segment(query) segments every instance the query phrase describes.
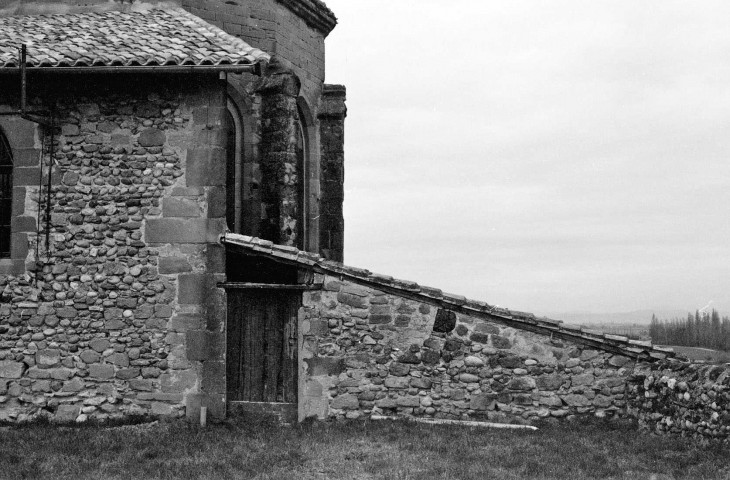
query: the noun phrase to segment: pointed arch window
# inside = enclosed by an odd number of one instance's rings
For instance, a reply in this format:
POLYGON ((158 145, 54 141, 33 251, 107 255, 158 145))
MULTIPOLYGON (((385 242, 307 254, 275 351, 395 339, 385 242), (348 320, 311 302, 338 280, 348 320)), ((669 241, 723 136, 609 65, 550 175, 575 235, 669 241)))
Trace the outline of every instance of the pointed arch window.
POLYGON ((13 167, 11 149, 5 136, 0 131, 0 258, 10 258, 10 252, 11 224, 12 214, 13 167))

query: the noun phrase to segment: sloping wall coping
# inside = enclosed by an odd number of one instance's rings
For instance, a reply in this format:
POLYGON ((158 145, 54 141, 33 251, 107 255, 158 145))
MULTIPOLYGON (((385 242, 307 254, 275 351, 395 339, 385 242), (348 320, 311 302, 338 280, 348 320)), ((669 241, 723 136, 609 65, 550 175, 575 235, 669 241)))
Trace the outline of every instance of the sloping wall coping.
POLYGON ((654 345, 649 341, 632 340, 624 336, 605 334, 600 331, 563 323, 563 321, 537 316, 531 313, 492 306, 482 301, 468 299, 462 296, 444 292, 439 289, 420 285, 415 282, 397 279, 340 263, 328 260, 316 254, 299 250, 293 247, 277 245, 269 241, 254 237, 228 233, 221 237, 221 243, 239 248, 246 252, 265 256, 284 263, 305 267, 317 272, 346 277, 356 283, 415 300, 435 305, 441 308, 501 323, 514 328, 530 331, 572 341, 611 353, 624 355, 638 360, 653 361, 676 357, 675 352, 671 349, 654 345))

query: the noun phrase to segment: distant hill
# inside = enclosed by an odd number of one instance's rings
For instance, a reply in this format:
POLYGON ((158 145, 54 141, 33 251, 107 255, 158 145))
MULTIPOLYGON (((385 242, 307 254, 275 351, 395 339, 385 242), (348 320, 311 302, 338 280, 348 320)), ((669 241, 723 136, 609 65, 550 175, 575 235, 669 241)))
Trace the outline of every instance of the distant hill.
POLYGON ((563 321, 570 324, 644 324, 649 325, 653 313, 660 319, 686 318, 688 311, 678 310, 637 310, 637 311, 614 313, 562 312, 564 313, 549 313, 545 315, 550 318, 563 321))

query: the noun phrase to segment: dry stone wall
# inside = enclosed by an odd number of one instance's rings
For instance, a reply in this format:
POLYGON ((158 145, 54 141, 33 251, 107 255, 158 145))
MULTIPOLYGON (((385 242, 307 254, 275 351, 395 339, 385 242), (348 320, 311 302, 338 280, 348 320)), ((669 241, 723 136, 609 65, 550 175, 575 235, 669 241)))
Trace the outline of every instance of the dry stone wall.
POLYGON ((323 292, 305 292, 302 328, 305 378, 303 404, 304 416, 315 415, 321 418, 357 418, 373 415, 419 416, 448 419, 528 422, 540 418, 559 418, 582 414, 611 417, 624 415, 626 410, 626 383, 636 364, 626 356, 612 354, 476 318, 332 277, 325 276, 323 292))
MULTIPOLYGON (((212 177, 209 161, 216 161, 217 125, 222 111, 222 88, 216 80, 197 78, 183 88, 158 77, 154 88, 151 82, 96 86, 91 82, 85 91, 56 92, 54 164, 50 199, 32 189, 23 201, 41 209, 40 223, 29 236, 25 273, 0 276, 0 420, 22 420, 45 414, 64 421, 111 418, 132 414, 183 415, 186 397, 201 392, 202 359, 190 356, 195 337, 190 331, 206 330, 204 304, 191 295, 202 274, 223 270, 222 248, 211 245, 224 230, 223 188, 212 177), (46 226, 50 245, 46 251, 46 226)), ((35 133, 50 144, 50 131, 35 133)), ((40 163, 32 167, 38 180, 40 163)), ((41 106, 51 107, 47 98, 41 106)))
POLYGON ((629 413, 638 418, 641 426, 646 429, 659 434, 677 434, 702 439, 722 439, 726 441, 730 435, 730 365, 712 365, 674 360, 665 360, 652 365, 643 365, 630 377, 628 390, 629 406, 629 413))

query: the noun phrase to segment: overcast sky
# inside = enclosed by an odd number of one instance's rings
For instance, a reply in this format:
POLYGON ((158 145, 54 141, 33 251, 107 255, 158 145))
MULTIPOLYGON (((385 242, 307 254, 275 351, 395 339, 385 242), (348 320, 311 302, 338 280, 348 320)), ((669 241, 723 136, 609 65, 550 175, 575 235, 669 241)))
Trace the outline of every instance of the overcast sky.
POLYGON ((347 85, 349 113, 346 122, 345 263, 507 307, 541 314, 572 311, 619 312, 643 309, 697 309, 711 302, 725 315, 730 312, 730 2, 613 1, 326 0, 340 22, 327 41, 327 82, 347 85))

